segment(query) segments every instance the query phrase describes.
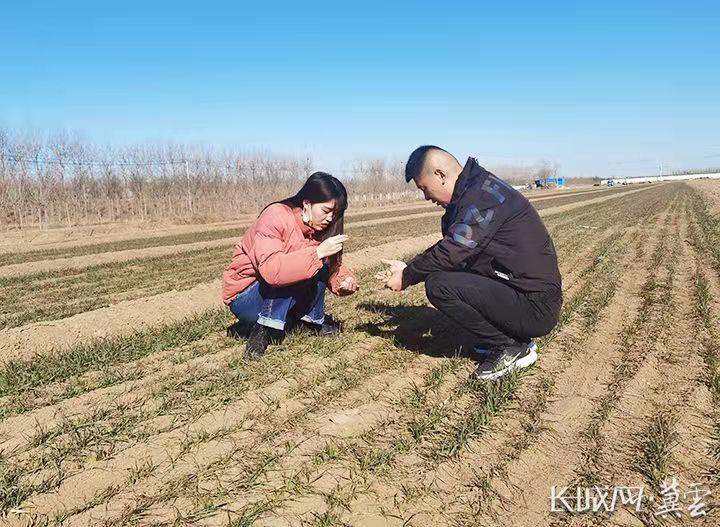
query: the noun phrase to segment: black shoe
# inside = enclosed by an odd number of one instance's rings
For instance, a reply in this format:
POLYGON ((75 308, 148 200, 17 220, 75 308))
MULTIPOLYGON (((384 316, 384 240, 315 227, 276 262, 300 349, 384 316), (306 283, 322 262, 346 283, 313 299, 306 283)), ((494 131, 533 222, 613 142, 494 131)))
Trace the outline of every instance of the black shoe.
POLYGON ((284 332, 280 330, 272 328, 256 323, 253 327, 248 338, 246 345, 245 358, 252 360, 259 360, 264 354, 269 344, 281 340, 284 332))
POLYGON ((228 327, 226 333, 227 337, 232 338, 236 340, 247 337, 250 333, 253 325, 246 322, 241 322, 239 321, 228 327))
POLYGON ((311 330, 317 336, 338 336, 342 331, 341 325, 332 319, 329 315, 325 315, 324 322, 321 324, 310 323, 302 320, 303 325, 311 330))
POLYGON ((538 359, 537 350, 537 346, 531 342, 530 346, 526 343, 519 343, 516 345, 510 345, 496 350, 492 350, 491 355, 477 367, 473 374, 476 379, 483 380, 493 380, 498 379, 508 374, 514 370, 525 368, 533 364, 538 359))

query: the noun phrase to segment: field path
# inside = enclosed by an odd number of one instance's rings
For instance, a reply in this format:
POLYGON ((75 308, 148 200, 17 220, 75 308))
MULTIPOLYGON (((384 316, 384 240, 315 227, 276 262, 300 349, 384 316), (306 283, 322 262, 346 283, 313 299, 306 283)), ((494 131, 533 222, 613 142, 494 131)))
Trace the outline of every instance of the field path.
MULTIPOLYGON (((15 358, 28 358, 34 355, 62 350, 80 342, 95 338, 112 336, 189 317, 215 307, 222 307, 221 294, 221 280, 200 284, 188 290, 167 292, 159 295, 123 302, 107 307, 83 313, 56 321, 40 322, 0 331, 0 362, 15 358)), ((439 239, 439 233, 426 236, 394 242, 350 253, 344 256, 344 262, 353 269, 359 270, 376 265, 384 258, 400 257, 409 252, 422 250, 439 239)))
POLYGON ((711 454, 719 445, 713 430, 720 423, 711 373, 716 330, 711 327, 720 305, 720 282, 715 265, 713 219, 703 215, 688 185, 649 185, 592 198, 568 209, 569 200, 541 209, 556 245, 563 282, 564 306, 558 326, 539 340, 540 359, 534 367, 495 383, 480 383, 469 377, 477 359, 465 334, 428 304, 422 284, 394 294, 371 277, 379 260, 420 251, 438 239, 432 218, 414 231, 379 226, 378 244, 401 232, 409 238, 345 254, 346 262, 360 272, 361 290, 347 298, 328 297, 328 309, 344 326, 344 331, 332 340, 294 329, 258 362, 242 358, 245 330, 225 335, 232 318, 220 302, 218 280, 61 319, 9 329, 0 335, 16 338, 17 349, 3 350, 28 361, 7 362, 0 370, 0 491, 0 521, 12 526, 163 525, 445 527, 550 525, 554 526, 655 525, 650 517, 549 514, 548 487, 592 482, 613 485, 654 482, 644 466, 691 481, 712 482, 718 469, 711 454), (669 425, 673 441, 666 441, 667 464, 652 457, 647 438, 657 438, 657 423, 669 425), (704 274, 712 316, 699 328, 697 280, 704 274))
MULTIPOLYGON (((220 279, 207 283, 202 283, 186 290, 174 290, 152 296, 120 302, 116 304, 57 320, 37 322, 17 327, 13 327, 0 330, 0 363, 15 358, 26 358, 36 354, 42 354, 67 348, 78 342, 103 336, 113 336, 144 327, 149 327, 190 316, 220 305, 220 279)), ((368 248, 346 255, 346 261, 350 267, 360 269, 377 264, 382 258, 397 257, 415 251, 419 251, 437 241, 439 234, 387 243, 373 248, 368 248)), ((551 216, 590 205, 602 203, 618 197, 645 191, 653 187, 645 187, 620 193, 544 209, 539 212, 541 216, 551 216)), ((369 220, 371 225, 391 223, 399 218, 383 218, 378 220, 369 220)), ((424 218, 438 213, 431 212, 406 217, 424 218)))
MULTIPOLYGON (((153 247, 149 248, 114 251, 96 254, 12 264, 0 267, 0 278, 13 277, 42 272, 60 271, 67 269, 78 269, 90 266, 126 261, 141 258, 150 258, 171 255, 203 249, 227 246, 229 249, 240 239, 241 229, 250 224, 238 225, 238 235, 236 236, 201 242, 153 247)), ((345 227, 363 227, 393 223, 401 219, 405 220, 418 219, 441 215, 440 211, 430 211, 403 216, 353 222, 348 222, 345 227)))
MULTIPOLYGON (((245 214, 228 221, 184 225, 161 223, 157 224, 139 223, 122 224, 118 223, 44 230, 10 231, 6 232, 0 241, 0 260, 3 254, 10 252, 28 252, 43 249, 53 249, 91 245, 110 242, 116 242, 183 234, 208 230, 215 228, 222 229, 247 226, 253 222, 258 214, 245 214)), ((361 208, 352 206, 346 214, 347 218, 382 211, 402 211, 423 206, 427 203, 419 199, 413 201, 386 206, 361 208)), ((587 188, 585 189, 554 191, 543 191, 527 194, 531 201, 591 193, 610 192, 614 189, 600 188, 587 188)))
MULTIPOLYGON (((90 266, 126 261, 141 258, 149 258, 193 251, 201 249, 231 246, 238 240, 244 229, 250 226, 252 222, 221 224, 215 225, 225 230, 235 227, 237 231, 236 235, 211 240, 131 249, 125 249, 74 256, 66 256, 0 265, 0 278, 17 277, 34 273, 58 271, 69 269, 79 269, 90 266)), ((354 217, 377 212, 388 212, 397 211, 397 216, 383 218, 346 222, 346 227, 365 227, 415 218, 419 219, 443 214, 441 210, 433 210, 421 204, 414 204, 410 207, 381 209, 380 211, 363 211, 346 215, 349 221, 354 217), (401 214, 409 211, 409 214, 401 214)), ((531 198, 532 203, 575 196, 580 198, 601 193, 603 191, 587 191, 576 193, 567 193, 531 198)), ((176 234, 186 234, 194 230, 200 233, 207 231, 208 224, 204 230, 194 226, 186 231, 180 231, 176 234)), ((617 192, 605 197, 614 197, 633 192, 638 189, 617 192)), ((581 202, 590 204, 597 202, 595 197, 581 202)), ((555 213, 571 209, 547 208, 555 213)), ((96 245, 98 240, 91 244, 82 244, 76 246, 96 245)), ((167 235, 167 232, 162 232, 158 235, 167 235)), ((151 240, 155 235, 146 237, 151 240)))
MULTIPOLYGON (((112 242, 119 242, 139 239, 165 237, 164 236, 185 234, 214 229, 241 228, 250 225, 258 214, 246 214, 229 221, 198 224, 176 225, 163 224, 157 225, 144 223, 132 224, 115 223, 96 226, 86 226, 69 229, 65 228, 40 231, 8 232, 0 244, 0 257, 7 252, 28 252, 44 249, 55 249, 84 246, 112 242)), ((347 218, 383 211, 397 210, 399 213, 407 209, 417 208, 426 205, 422 200, 385 207, 373 207, 353 209, 346 213, 347 218)))

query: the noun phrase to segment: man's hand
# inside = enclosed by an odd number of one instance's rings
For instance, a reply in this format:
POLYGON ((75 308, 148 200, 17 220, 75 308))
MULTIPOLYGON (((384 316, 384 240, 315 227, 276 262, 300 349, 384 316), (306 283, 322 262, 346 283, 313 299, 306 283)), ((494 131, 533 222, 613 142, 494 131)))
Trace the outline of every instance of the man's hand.
POLYGON ((389 266, 390 273, 402 272, 407 266, 405 262, 397 260, 391 260, 383 259, 381 262, 389 266))
POLYGON ((396 260, 382 260, 383 263, 389 266, 389 269, 385 271, 384 277, 386 278, 385 287, 386 287, 394 291, 400 291, 403 289, 402 278, 403 271, 407 265, 404 262, 396 260))
POLYGON ((342 296, 350 295, 358 290, 358 284, 352 276, 348 276, 338 285, 338 293, 342 296))

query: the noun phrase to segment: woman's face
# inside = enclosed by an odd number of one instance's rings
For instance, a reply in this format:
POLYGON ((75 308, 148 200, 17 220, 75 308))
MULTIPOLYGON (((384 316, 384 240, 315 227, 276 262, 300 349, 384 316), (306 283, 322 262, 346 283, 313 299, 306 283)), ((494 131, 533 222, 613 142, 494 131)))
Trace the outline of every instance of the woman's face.
POLYGON ((311 204, 308 200, 303 203, 305 216, 312 220, 312 223, 308 222, 314 230, 318 232, 326 230, 335 218, 335 200, 331 200, 326 202, 311 204))

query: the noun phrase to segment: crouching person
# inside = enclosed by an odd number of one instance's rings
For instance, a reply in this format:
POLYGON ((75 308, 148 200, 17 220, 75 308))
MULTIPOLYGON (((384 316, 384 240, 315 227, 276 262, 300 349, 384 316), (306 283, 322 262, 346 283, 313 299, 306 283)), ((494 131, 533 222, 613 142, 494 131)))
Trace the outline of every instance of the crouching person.
POLYGON ((330 336, 340 333, 339 326, 326 317, 324 309, 325 293, 327 288, 339 296, 350 295, 358 289, 354 273, 342 263, 342 249, 347 236, 343 234, 343 218, 347 203, 347 193, 341 182, 329 174, 317 172, 311 175, 296 195, 267 206, 235 246, 231 263, 223 272, 223 301, 239 320, 253 324, 247 342, 245 356, 250 359, 258 359, 264 354, 269 344, 280 339, 289 324, 302 323, 314 330, 317 334, 330 336))
POLYGON ((474 373, 477 378, 485 380, 499 379, 513 370, 529 366, 537 360, 537 347, 531 339, 549 333, 557 323, 562 303, 561 278, 553 243, 539 215, 525 197, 506 183, 481 167, 474 158, 469 158, 463 167, 454 156, 439 147, 425 146, 415 150, 407 161, 405 178, 409 183, 412 179, 427 199, 445 208, 441 224, 443 239, 409 262, 387 261, 392 272, 386 286, 397 291, 424 281, 427 295, 431 303, 451 320, 474 336, 475 350, 481 361, 474 373))

